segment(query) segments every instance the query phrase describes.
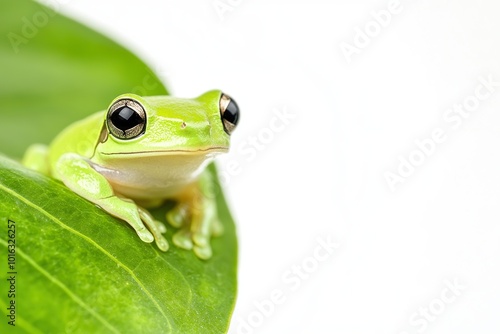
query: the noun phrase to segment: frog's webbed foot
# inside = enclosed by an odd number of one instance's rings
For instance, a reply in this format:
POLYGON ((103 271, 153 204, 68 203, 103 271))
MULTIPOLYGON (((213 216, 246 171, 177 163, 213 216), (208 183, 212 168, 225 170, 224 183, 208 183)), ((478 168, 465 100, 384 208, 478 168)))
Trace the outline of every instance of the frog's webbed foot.
POLYGON ((164 224, 154 219, 150 213, 146 210, 138 206, 138 211, 141 219, 148 228, 153 235, 156 243, 159 249, 165 252, 170 248, 168 242, 162 234, 166 232, 166 228, 164 224))
POLYGON ((215 198, 212 191, 212 178, 206 171, 199 182, 191 187, 187 193, 180 199, 178 203, 172 210, 167 213, 167 220, 171 225, 180 229, 173 237, 173 241, 175 245, 181 248, 194 251, 197 256, 202 259, 209 259, 212 255, 212 250, 210 244, 210 240, 212 236, 217 236, 222 234, 222 225, 218 219, 215 198))
POLYGON ((174 244, 179 247, 185 249, 190 250, 192 249, 197 256, 202 259, 209 259, 212 255, 212 250, 210 244, 210 240, 212 236, 216 236, 222 233, 221 225, 216 216, 206 212, 191 208, 185 209, 185 203, 178 203, 180 204, 167 214, 167 220, 174 226, 178 226, 180 221, 181 228, 178 232, 174 234, 173 239, 174 244), (184 215, 183 211, 187 212, 184 215))

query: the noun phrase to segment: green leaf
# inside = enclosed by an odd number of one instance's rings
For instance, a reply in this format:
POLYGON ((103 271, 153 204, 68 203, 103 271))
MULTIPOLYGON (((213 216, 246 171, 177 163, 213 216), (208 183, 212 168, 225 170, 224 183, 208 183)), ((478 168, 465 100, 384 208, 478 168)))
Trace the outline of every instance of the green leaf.
MULTIPOLYGON (((236 274, 234 226, 229 219, 224 219, 225 235, 212 241, 214 256, 208 261, 198 260, 193 253, 172 247, 167 253, 159 251, 154 245, 142 242, 128 225, 108 215, 97 207, 76 195, 59 182, 26 169, 13 161, 0 156, 0 248, 8 249, 8 220, 15 222, 16 258, 15 268, 10 271, 16 271, 16 327, 27 332, 56 333, 60 332, 99 333, 125 332, 136 333, 223 333, 226 329, 229 315, 232 311, 236 286, 234 278, 236 274)), ((230 217, 222 196, 218 199, 218 209, 222 217, 230 217)), ((7 308, 6 287, 0 305, 4 313, 7 308)), ((157 219, 163 219, 166 208, 152 212, 157 219)), ((167 238, 171 238, 173 229, 168 229, 167 238)))
MULTIPOLYGON (((214 256, 208 261, 201 261, 191 252, 176 248, 170 240, 175 229, 169 228, 166 236, 172 246, 167 253, 159 251, 155 245, 143 243, 127 224, 110 216, 89 202, 74 194, 61 183, 26 169, 13 160, 0 156, 0 285, 0 307, 4 315, 0 323, 0 333, 20 332, 37 333, 170 333, 221 333, 227 331, 236 296, 237 245, 234 224, 221 191, 217 199, 219 217, 225 228, 224 235, 212 240, 214 256), (15 221, 16 239, 16 297, 8 298, 8 271, 6 251, 9 245, 8 220, 15 221), (7 324, 10 299, 16 302, 16 330, 7 324)), ((19 159, 29 144, 37 142, 47 143, 68 124, 106 107, 115 96, 125 92, 135 92, 142 95, 167 94, 166 90, 155 74, 133 54, 105 37, 35 2, 27 0, 17 0, 13 3, 0 2, 0 122, 0 152, 19 159), (18 45, 11 43, 16 34, 27 41, 18 45), (28 35, 30 24, 35 28, 28 35)), ((157 219, 165 222, 165 214, 171 206, 167 205, 152 212, 157 219)), ((213 164, 209 171, 217 174, 213 164)))

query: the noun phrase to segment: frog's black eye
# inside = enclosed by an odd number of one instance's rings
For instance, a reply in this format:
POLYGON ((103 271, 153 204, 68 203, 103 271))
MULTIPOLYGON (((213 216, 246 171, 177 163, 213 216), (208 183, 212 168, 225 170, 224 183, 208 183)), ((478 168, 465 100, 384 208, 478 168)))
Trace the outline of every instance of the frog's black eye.
POLYGON ((231 134, 235 128, 238 122, 240 113, 239 108, 236 102, 232 98, 225 94, 221 95, 219 106, 220 108, 221 117, 224 127, 225 133, 231 134))
POLYGON ((132 139, 144 133, 146 126, 146 114, 142 105, 136 101, 131 99, 121 99, 112 104, 107 113, 107 125, 110 132, 114 137, 122 139, 132 139))

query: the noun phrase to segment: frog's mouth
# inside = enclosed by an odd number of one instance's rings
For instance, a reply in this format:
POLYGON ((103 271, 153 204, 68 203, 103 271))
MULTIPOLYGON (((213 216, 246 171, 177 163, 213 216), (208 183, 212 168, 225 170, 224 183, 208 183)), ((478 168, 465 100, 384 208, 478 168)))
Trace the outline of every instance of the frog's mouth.
POLYGON ((129 155, 151 155, 155 156, 168 155, 203 155, 220 153, 224 153, 228 152, 229 148, 222 146, 216 146, 212 147, 194 150, 190 149, 177 149, 155 150, 132 151, 122 152, 101 152, 100 154, 108 156, 129 155))

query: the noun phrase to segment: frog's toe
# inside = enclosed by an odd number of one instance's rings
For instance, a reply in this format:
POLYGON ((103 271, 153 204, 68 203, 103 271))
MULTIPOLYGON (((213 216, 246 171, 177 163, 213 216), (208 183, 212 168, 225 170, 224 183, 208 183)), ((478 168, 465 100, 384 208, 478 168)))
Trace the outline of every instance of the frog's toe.
POLYGON ((167 232, 167 228, 166 228, 165 224, 161 223, 162 222, 157 221, 158 227, 159 230, 162 234, 167 232))
POLYGON ((148 243, 152 243, 154 240, 155 239, 153 235, 149 230, 144 227, 143 229, 136 230, 136 232, 140 239, 144 242, 148 243))
POLYGON ((195 244, 200 247, 207 247, 205 246, 209 245, 209 236, 200 232, 197 232, 193 234, 192 238, 195 244))
POLYGON ((179 228, 183 225, 186 220, 187 214, 187 210, 185 206, 186 205, 179 204, 178 205, 168 212, 166 216, 168 223, 174 227, 179 228))
POLYGON ((202 246, 195 245, 193 249, 193 250, 197 257, 203 260, 207 260, 212 257, 212 251, 211 247, 207 244, 208 245, 202 246))
MULTIPOLYGON (((148 241, 145 240, 141 237, 142 240, 146 242, 151 242, 156 239, 156 243, 160 250, 164 251, 168 250, 169 246, 167 240, 163 237, 162 233, 165 233, 166 231, 164 224, 154 219, 152 215, 146 210, 140 207, 137 207, 138 212, 140 217, 142 221, 149 229, 144 228, 151 236, 154 240, 148 241)), ((137 232, 140 237, 139 230, 137 232)))
POLYGON ((178 247, 188 250, 191 250, 193 247, 193 243, 191 237, 191 233, 187 230, 183 229, 174 234, 173 239, 174 244, 178 247))
POLYGON ((162 236, 156 238, 156 243, 158 247, 160 250, 165 252, 168 251, 169 247, 169 244, 167 240, 162 236))

